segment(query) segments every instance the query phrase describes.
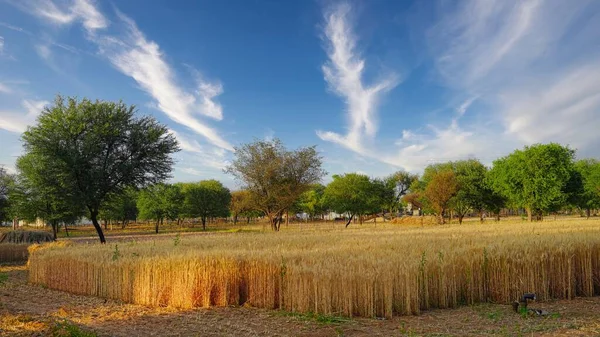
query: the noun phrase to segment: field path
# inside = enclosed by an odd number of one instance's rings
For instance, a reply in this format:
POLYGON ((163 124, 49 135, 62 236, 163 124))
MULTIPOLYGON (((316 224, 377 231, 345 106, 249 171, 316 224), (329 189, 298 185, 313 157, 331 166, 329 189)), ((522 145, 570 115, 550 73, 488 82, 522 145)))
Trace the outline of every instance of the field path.
POLYGON ((101 336, 333 336, 513 336, 517 335, 536 336, 600 336, 600 298, 581 298, 570 301, 560 301, 536 304, 540 308, 556 313, 551 317, 543 318, 538 317, 522 318, 512 312, 509 306, 488 304, 454 309, 431 311, 420 316, 396 317, 390 320, 362 319, 345 319, 326 317, 318 318, 253 308, 219 308, 182 311, 168 308, 151 308, 92 297, 75 295, 27 284, 27 270, 25 266, 0 266, 0 275, 4 275, 0 284, 0 336, 49 336, 56 322, 67 321, 87 331, 92 331, 101 336))

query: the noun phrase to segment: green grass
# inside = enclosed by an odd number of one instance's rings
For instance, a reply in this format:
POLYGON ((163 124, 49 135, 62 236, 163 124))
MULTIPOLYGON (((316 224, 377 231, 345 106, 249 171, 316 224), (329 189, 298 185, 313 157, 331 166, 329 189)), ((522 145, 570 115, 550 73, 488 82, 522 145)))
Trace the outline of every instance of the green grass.
POLYGON ((74 324, 65 320, 57 323, 52 327, 52 336, 57 337, 97 337, 97 333, 82 330, 81 328, 74 324))
POLYGON ((8 274, 6 273, 0 273, 0 286, 4 284, 8 279, 8 274))
POLYGON ((322 324, 339 324, 349 322, 352 320, 347 317, 336 316, 332 315, 326 315, 311 313, 302 313, 283 311, 276 311, 276 314, 281 316, 292 317, 302 321, 313 321, 322 324))

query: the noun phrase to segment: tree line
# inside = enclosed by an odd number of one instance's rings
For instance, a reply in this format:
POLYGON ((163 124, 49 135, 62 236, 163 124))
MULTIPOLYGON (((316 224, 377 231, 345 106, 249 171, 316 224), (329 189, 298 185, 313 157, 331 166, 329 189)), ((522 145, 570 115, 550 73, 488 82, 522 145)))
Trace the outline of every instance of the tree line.
POLYGON ((375 178, 356 173, 334 175, 326 186, 321 183, 327 173, 323 169, 323 160, 314 146, 289 150, 278 140, 258 140, 235 148, 232 161, 225 171, 233 176, 241 186, 241 190, 232 192, 216 180, 206 180, 194 183, 167 184, 174 162, 172 155, 179 150, 177 141, 167 128, 149 116, 138 116, 135 107, 119 102, 97 101, 57 96, 53 105, 44 108, 37 120, 22 136, 24 152, 16 162, 17 174, 10 174, 0 168, 0 221, 10 221, 43 219, 56 232, 61 224, 70 224, 85 216, 91 220, 101 242, 105 242, 101 221, 116 221, 125 227, 130 220, 154 220, 156 232, 164 220, 182 223, 187 219, 200 219, 204 229, 209 218, 230 217, 235 224, 241 218, 265 217, 273 230, 278 232, 283 222, 302 212, 307 218, 318 219, 331 212, 341 215, 349 226, 353 220, 361 221, 375 217, 391 218, 399 215, 410 206, 421 214, 435 214, 443 224, 450 213, 461 222, 466 215, 477 214, 482 222, 485 214, 499 214, 503 208, 524 210, 530 222, 546 214, 570 208, 580 210, 588 216, 600 207, 600 162, 595 159, 575 160, 575 150, 555 143, 527 146, 494 161, 491 168, 474 159, 432 164, 425 168, 422 175, 399 171, 383 178, 375 178))

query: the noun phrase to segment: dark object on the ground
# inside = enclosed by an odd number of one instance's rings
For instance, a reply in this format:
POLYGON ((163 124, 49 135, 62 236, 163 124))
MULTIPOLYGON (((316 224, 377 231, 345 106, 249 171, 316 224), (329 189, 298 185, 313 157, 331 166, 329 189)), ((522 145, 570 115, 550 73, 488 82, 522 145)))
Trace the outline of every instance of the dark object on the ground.
POLYGON ((519 301, 514 301, 512 304, 513 310, 517 313, 526 314, 528 315, 545 316, 550 314, 546 311, 540 309, 528 308, 528 300, 532 300, 532 301, 536 300, 535 294, 531 293, 525 293, 519 301))
POLYGON ((43 231, 29 231, 17 230, 0 234, 0 243, 37 243, 50 242, 54 241, 52 233, 47 232, 43 231))

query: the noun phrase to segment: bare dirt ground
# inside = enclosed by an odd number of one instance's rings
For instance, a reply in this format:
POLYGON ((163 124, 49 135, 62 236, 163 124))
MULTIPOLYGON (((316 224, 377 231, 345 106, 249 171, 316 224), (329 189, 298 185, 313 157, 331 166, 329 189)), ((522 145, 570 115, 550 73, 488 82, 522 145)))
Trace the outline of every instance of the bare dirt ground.
POLYGON ((600 298, 580 298, 573 300, 538 303, 534 306, 551 312, 549 317, 522 317, 514 313, 509 306, 489 304, 426 312, 419 316, 398 317, 388 320, 331 317, 296 314, 252 308, 219 308, 182 311, 169 308, 151 308, 92 297, 75 295, 27 284, 27 268, 22 265, 12 266, 0 266, 0 336, 35 336, 66 335, 56 331, 57 324, 65 324, 99 336, 329 336, 600 336, 600 298))

